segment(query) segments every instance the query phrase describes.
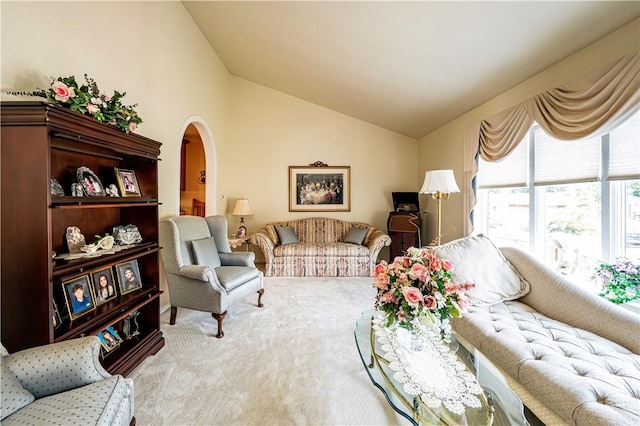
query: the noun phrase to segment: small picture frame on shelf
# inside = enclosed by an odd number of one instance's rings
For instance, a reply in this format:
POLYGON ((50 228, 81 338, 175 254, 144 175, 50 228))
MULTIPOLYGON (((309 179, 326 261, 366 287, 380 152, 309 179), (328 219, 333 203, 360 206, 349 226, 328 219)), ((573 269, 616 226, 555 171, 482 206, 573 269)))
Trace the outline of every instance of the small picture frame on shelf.
POLYGON ((52 316, 52 324, 54 328, 55 329, 56 329, 61 325, 62 321, 62 319, 56 303, 55 300, 52 300, 52 309, 53 307, 52 316))
POLYGON ((97 336, 101 342, 102 346, 107 353, 118 347, 122 343, 122 339, 111 325, 105 329, 98 333, 97 336))
POLYGON ((85 194, 89 196, 105 196, 106 194, 105 189, 99 179, 92 170, 87 167, 83 166, 77 169, 76 173, 76 177, 78 181, 82 186, 85 194))
POLYGON ((137 260, 133 260, 126 262, 115 265, 117 273, 120 292, 123 295, 141 288, 142 284, 137 260))
POLYGON ((98 306, 117 296, 117 292, 111 266, 103 269, 91 273, 96 304, 98 306))
POLYGON ((89 275, 84 275, 82 276, 62 283, 65 297, 66 305, 70 315, 70 319, 73 320, 95 309, 95 302, 92 294, 89 275))
POLYGON ((114 168, 115 173, 117 182, 121 193, 123 197, 141 196, 141 192, 139 186, 134 170, 129 170, 117 168, 114 168))

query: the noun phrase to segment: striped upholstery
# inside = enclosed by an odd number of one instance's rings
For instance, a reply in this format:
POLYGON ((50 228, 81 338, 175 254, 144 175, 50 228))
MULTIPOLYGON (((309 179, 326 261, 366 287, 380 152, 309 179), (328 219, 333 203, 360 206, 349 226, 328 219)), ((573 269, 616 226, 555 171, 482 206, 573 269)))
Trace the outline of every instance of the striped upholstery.
POLYGON ((386 245, 390 244, 391 240, 385 233, 366 223, 345 221, 329 218, 315 217, 289 221, 269 223, 262 229, 251 236, 252 243, 258 245, 264 253, 266 263, 265 274, 269 276, 371 276, 374 267, 380 250, 386 245), (275 230, 275 226, 291 226, 299 239, 299 243, 294 244, 280 245, 275 230), (369 229, 362 246, 343 242, 350 229, 355 226, 369 229))

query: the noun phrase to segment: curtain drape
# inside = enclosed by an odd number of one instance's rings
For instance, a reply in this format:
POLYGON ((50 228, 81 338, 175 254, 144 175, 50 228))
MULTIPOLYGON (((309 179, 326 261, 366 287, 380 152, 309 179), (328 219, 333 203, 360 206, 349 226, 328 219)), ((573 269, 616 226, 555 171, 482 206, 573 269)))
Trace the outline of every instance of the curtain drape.
POLYGON ((485 161, 496 161, 508 155, 523 138, 535 120, 545 132, 557 139, 573 140, 610 130, 629 116, 634 106, 640 103, 640 52, 634 51, 611 64, 597 69, 576 80, 537 95, 511 108, 481 122, 479 141, 479 154, 485 161))

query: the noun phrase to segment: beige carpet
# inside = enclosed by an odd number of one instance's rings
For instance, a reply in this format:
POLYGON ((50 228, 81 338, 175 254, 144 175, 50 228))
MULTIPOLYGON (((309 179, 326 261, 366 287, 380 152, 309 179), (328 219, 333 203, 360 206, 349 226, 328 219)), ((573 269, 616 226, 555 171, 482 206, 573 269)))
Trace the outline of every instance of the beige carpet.
POLYGON ((373 386, 365 372, 353 338, 354 323, 361 312, 373 306, 375 293, 371 278, 265 278, 264 308, 256 308, 257 295, 252 295, 243 302, 231 308, 224 323, 225 338, 214 338, 216 323, 209 313, 179 309, 176 325, 170 326, 168 312, 162 315, 162 327, 167 345, 156 355, 147 359, 131 375, 135 383, 135 415, 138 425, 391 425, 409 423, 391 409, 381 392, 373 386))

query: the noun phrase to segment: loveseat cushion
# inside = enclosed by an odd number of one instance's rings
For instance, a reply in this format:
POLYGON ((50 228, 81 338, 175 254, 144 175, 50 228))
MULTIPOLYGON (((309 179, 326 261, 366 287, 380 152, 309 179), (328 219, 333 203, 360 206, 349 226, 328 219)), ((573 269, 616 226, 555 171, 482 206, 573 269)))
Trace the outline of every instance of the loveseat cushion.
POLYGON ((297 243, 274 247, 274 256, 279 257, 326 257, 330 256, 359 257, 369 257, 369 249, 365 246, 343 243, 297 243))
POLYGON ((476 285, 475 289, 468 293, 470 304, 476 306, 489 305, 507 300, 514 300, 527 294, 530 290, 530 286, 507 260, 489 238, 483 235, 478 235, 459 239, 436 247, 435 251, 439 257, 449 260, 454 266, 452 273, 455 282, 470 282, 476 285))
POLYGON ((565 421, 572 424, 595 425, 599 424, 634 425, 640 424, 640 357, 623 347, 593 333, 566 325, 541 314, 529 306, 518 301, 508 301, 490 306, 470 306, 464 316, 453 321, 453 328, 506 374, 515 380, 565 421))
POLYGON ((2 421, 3 425, 45 424, 50 425, 85 425, 89 424, 104 425, 109 425, 113 423, 122 401, 126 398, 130 398, 131 389, 127 384, 126 379, 121 376, 117 375, 82 387, 36 400, 27 406, 9 416, 2 421))
POLYGON ((369 229, 367 228, 351 227, 348 232, 344 240, 345 243, 349 243, 353 244, 362 245, 368 233, 369 229))
POLYGON ((1 392, 1 403, 0 407, 1 413, 1 418, 3 419, 34 401, 35 397, 27 390, 23 388, 14 374, 8 368, 5 363, 2 363, 1 368, 1 392))
POLYGON ((276 226, 275 228, 281 245, 293 244, 299 242, 299 238, 296 234, 291 226, 276 226))

